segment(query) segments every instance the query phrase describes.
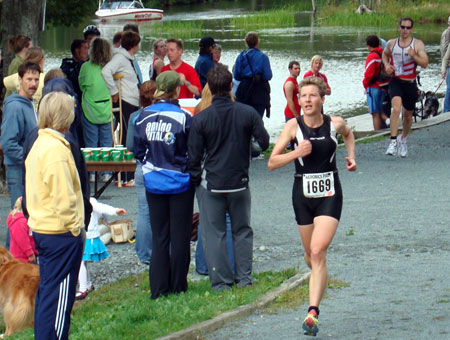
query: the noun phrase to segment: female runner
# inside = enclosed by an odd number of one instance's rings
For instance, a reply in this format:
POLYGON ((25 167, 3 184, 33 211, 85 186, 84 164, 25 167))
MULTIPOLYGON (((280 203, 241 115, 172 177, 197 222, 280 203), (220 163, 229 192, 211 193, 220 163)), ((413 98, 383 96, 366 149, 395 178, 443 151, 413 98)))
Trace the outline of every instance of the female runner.
POLYGON ((342 192, 336 166, 336 155, 337 141, 336 134, 342 134, 348 155, 345 159, 347 170, 352 171, 356 170, 353 133, 341 117, 330 117, 321 113, 326 93, 326 85, 322 79, 314 77, 310 77, 302 80, 299 86, 300 90, 300 104, 304 115, 287 122, 273 150, 268 163, 269 170, 273 170, 284 166, 295 160, 296 171, 292 198, 297 224, 305 252, 304 257, 306 263, 311 269, 311 273, 309 285, 309 303, 308 314, 303 323, 302 327, 306 334, 315 336, 318 331, 318 325, 319 305, 325 289, 327 281, 326 253, 337 229, 342 209, 342 192), (292 140, 295 146, 294 150, 287 153, 283 153, 286 147, 292 140))

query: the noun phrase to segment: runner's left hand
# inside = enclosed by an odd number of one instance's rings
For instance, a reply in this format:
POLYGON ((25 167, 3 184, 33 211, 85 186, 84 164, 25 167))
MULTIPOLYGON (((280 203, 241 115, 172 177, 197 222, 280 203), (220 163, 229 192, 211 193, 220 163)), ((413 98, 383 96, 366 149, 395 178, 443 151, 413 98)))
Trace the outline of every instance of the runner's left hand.
POLYGON ((348 171, 355 171, 357 168, 356 162, 354 158, 346 157, 345 156, 346 163, 347 161, 346 167, 348 171))

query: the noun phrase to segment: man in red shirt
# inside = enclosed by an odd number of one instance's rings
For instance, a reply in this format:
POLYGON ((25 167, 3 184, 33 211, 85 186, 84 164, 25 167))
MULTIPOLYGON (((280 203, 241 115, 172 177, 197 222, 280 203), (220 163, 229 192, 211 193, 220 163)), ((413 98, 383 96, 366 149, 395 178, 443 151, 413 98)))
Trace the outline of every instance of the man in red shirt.
POLYGON ((195 94, 195 96, 200 96, 202 90, 200 80, 194 68, 183 61, 182 61, 181 57, 183 52, 183 44, 181 40, 172 38, 172 39, 167 40, 167 54, 170 64, 166 65, 161 69, 161 73, 170 70, 177 72, 180 76, 182 83, 178 99, 189 98, 193 98, 195 94))
POLYGON ((285 117, 286 122, 291 119, 300 116, 300 112, 301 110, 299 102, 299 95, 298 84, 297 79, 301 71, 300 66, 298 61, 291 61, 288 67, 290 74, 286 80, 283 86, 283 90, 287 101, 287 104, 284 111, 285 117))
POLYGON ((383 102, 385 98, 389 82, 388 80, 382 82, 379 76, 381 71, 383 50, 380 46, 380 39, 375 35, 369 35, 366 39, 366 43, 369 53, 366 59, 363 83, 364 89, 366 95, 370 113, 371 113, 373 122, 374 130, 378 130, 382 128, 383 122, 386 122, 388 119, 387 115, 383 112, 383 102))

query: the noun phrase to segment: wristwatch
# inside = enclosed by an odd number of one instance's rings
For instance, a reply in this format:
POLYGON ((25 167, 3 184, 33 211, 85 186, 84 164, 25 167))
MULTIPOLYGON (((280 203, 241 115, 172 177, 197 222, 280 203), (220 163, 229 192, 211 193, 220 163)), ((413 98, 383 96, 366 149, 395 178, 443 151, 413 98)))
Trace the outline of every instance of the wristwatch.
POLYGON ((189 81, 185 81, 185 85, 188 86, 192 85, 191 84, 189 81))

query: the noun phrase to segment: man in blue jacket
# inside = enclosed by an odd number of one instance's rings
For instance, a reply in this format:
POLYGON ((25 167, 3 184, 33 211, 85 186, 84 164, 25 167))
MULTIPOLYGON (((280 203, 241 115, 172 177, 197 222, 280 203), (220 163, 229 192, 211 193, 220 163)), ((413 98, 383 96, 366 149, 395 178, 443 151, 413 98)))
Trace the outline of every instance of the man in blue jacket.
POLYGON ((230 289, 235 282, 241 288, 252 284, 253 231, 250 225, 250 195, 248 170, 250 162, 250 143, 253 136, 263 151, 269 147, 269 136, 257 111, 247 105, 232 101, 230 95, 232 83, 232 75, 224 65, 218 64, 208 74, 207 81, 213 96, 213 104, 194 117, 188 140, 188 169, 191 176, 191 183, 195 186, 200 210, 200 223, 203 229, 202 235, 209 277, 213 289, 218 291, 230 289), (234 248, 235 268, 234 275, 227 257, 226 236, 226 213, 228 209, 231 220, 231 229, 234 248), (205 176, 202 180, 202 171, 205 170, 205 176))
MULTIPOLYGON (((37 115, 35 111, 32 97, 38 88, 41 69, 37 63, 27 62, 20 65, 18 71, 20 88, 18 92, 11 95, 5 100, 4 105, 1 129, 1 140, 4 157, 4 162, 6 166, 6 178, 11 200, 11 210, 17 198, 24 195, 24 154, 23 146, 28 135, 37 125, 37 115)), ((7 228, 6 247, 8 250, 10 238, 8 229, 7 228)))
POLYGON ((264 53, 259 50, 259 38, 257 32, 248 32, 245 38, 248 49, 241 52, 236 59, 233 76, 240 83, 236 93, 236 97, 237 101, 250 105, 255 108, 262 118, 265 111, 267 117, 270 118, 270 87, 269 82, 272 78, 272 72, 269 59, 264 53))
POLYGON ((213 38, 208 36, 205 36, 200 40, 199 45, 200 49, 198 58, 195 65, 195 70, 199 76, 202 88, 204 88, 207 82, 207 75, 208 71, 212 69, 214 66, 213 56, 212 51, 215 46, 215 42, 213 38))

